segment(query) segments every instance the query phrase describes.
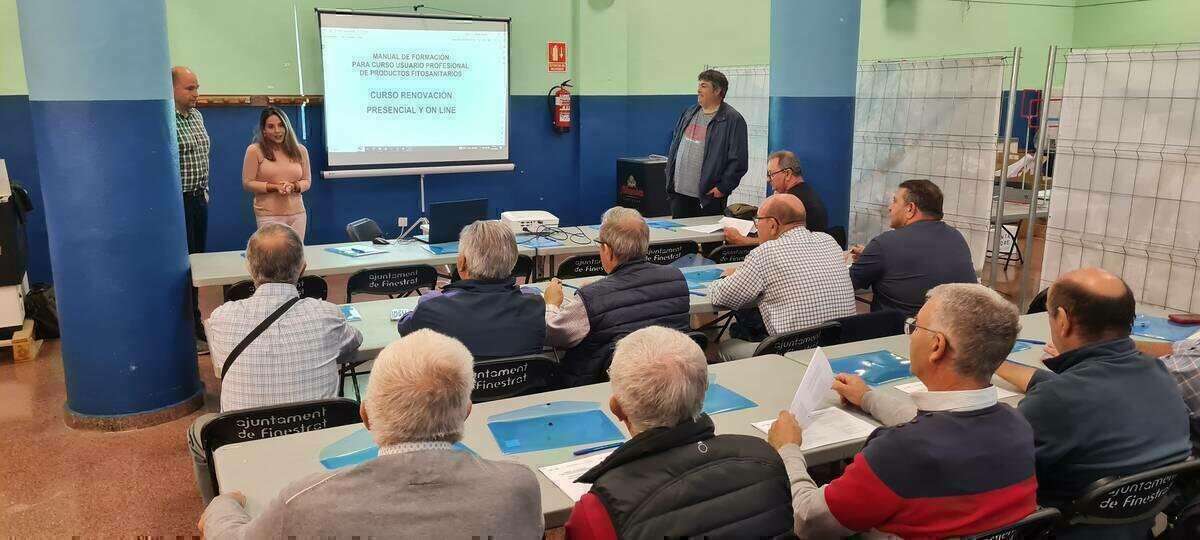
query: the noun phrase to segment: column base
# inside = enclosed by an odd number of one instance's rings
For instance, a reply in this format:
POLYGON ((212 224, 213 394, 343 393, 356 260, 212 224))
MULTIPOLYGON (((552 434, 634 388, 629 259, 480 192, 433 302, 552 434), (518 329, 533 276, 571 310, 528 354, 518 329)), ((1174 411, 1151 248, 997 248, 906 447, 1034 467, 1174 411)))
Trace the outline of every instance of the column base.
POLYGON ((175 404, 146 412, 124 415, 106 416, 86 415, 74 412, 64 405, 64 422, 70 428, 83 430, 113 432, 133 430, 154 426, 181 418, 203 407, 204 403, 204 387, 202 386, 195 394, 175 404))

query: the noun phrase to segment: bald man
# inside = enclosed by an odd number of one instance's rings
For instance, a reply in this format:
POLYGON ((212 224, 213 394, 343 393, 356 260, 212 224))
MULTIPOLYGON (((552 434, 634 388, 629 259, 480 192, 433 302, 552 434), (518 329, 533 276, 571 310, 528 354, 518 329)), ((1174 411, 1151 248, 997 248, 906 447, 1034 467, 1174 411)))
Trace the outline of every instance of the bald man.
MULTIPOLYGON (((189 254, 205 252, 208 212, 207 213, 210 158, 210 142, 201 113, 195 109, 197 103, 199 84, 196 74, 186 67, 176 66, 171 70, 175 108, 180 173, 183 197, 188 250, 189 254)), ((193 289, 193 311, 198 353, 207 352, 206 340, 198 308, 197 290, 193 289)))
MULTIPOLYGON (((1082 269, 1063 274, 1049 289, 1047 304, 1053 345, 1060 354, 1044 361, 1047 371, 1005 362, 996 373, 1027 394, 1018 407, 1034 429, 1040 505, 1064 508, 1090 483, 1107 476, 1131 474, 1185 459, 1190 454, 1188 412, 1176 385, 1160 361, 1139 353, 1130 335, 1135 315, 1135 300, 1129 287, 1118 277, 1102 269, 1082 269)), ((1129 528, 1075 528, 1058 538, 1121 538, 1144 537, 1150 523, 1129 528)))
MULTIPOLYGON (((740 267, 727 269, 721 278, 711 285, 709 295, 714 305, 730 309, 741 309, 758 306, 768 335, 773 336, 800 330, 855 313, 853 290, 840 246, 827 234, 810 232, 805 226, 806 214, 803 203, 793 195, 784 193, 770 196, 760 208, 755 220, 762 243, 750 252, 740 267)), ((752 356, 759 343, 740 339, 728 339, 721 343, 721 357, 727 361, 752 356)))

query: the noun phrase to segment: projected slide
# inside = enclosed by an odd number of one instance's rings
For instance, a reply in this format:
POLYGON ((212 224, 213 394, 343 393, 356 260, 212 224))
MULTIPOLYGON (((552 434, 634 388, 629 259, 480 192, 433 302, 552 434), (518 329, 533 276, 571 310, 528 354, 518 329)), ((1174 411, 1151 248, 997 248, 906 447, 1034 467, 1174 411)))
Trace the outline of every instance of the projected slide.
POLYGON ((399 16, 321 13, 320 18, 325 94, 325 129, 330 166, 389 164, 465 163, 508 159, 509 42, 507 21, 443 19, 399 16))

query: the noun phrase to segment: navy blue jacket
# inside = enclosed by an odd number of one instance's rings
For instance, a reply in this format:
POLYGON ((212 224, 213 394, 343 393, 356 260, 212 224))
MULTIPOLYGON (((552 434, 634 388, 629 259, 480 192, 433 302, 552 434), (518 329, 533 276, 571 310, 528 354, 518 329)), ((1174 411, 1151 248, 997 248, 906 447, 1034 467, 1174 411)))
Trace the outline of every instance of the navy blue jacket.
POLYGON ((946 223, 939 220, 918 222, 907 226, 881 233, 870 241, 849 272, 855 289, 871 288, 873 292, 871 312, 889 309, 901 311, 909 316, 915 316, 925 302, 926 292, 939 285, 950 283, 976 283, 977 279, 969 248, 961 233, 946 223))
POLYGON ((421 329, 430 329, 455 338, 462 342, 477 360, 484 359, 537 354, 543 350, 545 335, 545 308, 541 295, 524 293, 517 287, 513 278, 500 281, 462 280, 446 285, 440 293, 429 293, 423 296, 416 309, 398 322, 398 331, 403 336, 421 329))
MULTIPOLYGON (((712 199, 705 194, 715 186, 726 196, 732 193, 748 170, 748 131, 746 122, 738 111, 726 103, 722 103, 707 127, 704 156, 701 169, 700 203, 706 206, 712 199)), ((674 168, 680 142, 684 132, 693 117, 700 109, 700 105, 696 104, 688 108, 679 119, 673 132, 671 144, 665 169, 668 193, 674 193, 674 168)))

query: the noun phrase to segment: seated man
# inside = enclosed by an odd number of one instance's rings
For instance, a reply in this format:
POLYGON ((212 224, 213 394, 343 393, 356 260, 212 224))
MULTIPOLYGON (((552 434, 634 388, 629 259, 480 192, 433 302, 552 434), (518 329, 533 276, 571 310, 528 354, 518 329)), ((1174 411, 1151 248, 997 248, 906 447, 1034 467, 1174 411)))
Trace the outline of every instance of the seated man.
MULTIPOLYGON (((1005 362, 996 373, 1027 394, 1018 408, 1034 428, 1040 505, 1064 508, 1090 483, 1108 476, 1131 474, 1186 459, 1190 452, 1188 412, 1177 386, 1161 362, 1139 353, 1130 335, 1136 314, 1133 293, 1119 277, 1100 269, 1080 269, 1061 275, 1050 288, 1047 301, 1051 337, 1059 355, 1044 361, 1047 371, 1005 362)), ((1074 527, 1069 531, 1060 531, 1059 538, 1119 538, 1144 537, 1151 523, 1129 527, 1074 527)))
POLYGON ((565 528, 569 539, 730 537, 749 538, 775 538, 787 533, 792 525, 786 470, 779 456, 761 438, 742 435, 714 435, 714 423, 702 410, 708 383, 706 357, 697 345, 683 333, 660 327, 646 327, 627 336, 617 344, 610 371, 613 395, 608 403, 614 415, 625 424, 632 438, 576 481, 593 484, 573 509, 565 528))
MULTIPOLYGON (((290 300, 299 299, 235 357, 221 383, 221 412, 337 397, 339 381, 337 363, 353 361, 363 336, 342 318, 338 307, 320 299, 300 298, 296 285, 305 268, 303 245, 295 231, 286 225, 269 223, 262 226, 248 241, 246 255, 249 272, 256 286, 253 296, 243 300, 225 303, 214 310, 208 322, 208 334, 213 368, 219 378, 230 354, 257 327, 290 300)), ((200 439, 201 428, 216 415, 206 415, 196 419, 189 432, 189 441, 193 454, 197 482, 205 503, 213 496, 208 466, 200 439)))
POLYGON ((891 308, 910 316, 915 315, 925 300, 927 291, 938 285, 949 283, 978 283, 969 248, 961 233, 942 221, 943 196, 939 187, 931 181, 922 179, 903 181, 893 196, 889 209, 890 225, 894 230, 881 233, 869 242, 865 249, 861 246, 852 247, 851 253, 855 260, 849 271, 855 289, 873 289, 872 312, 891 308))
POLYGON ((415 310, 402 317, 398 323, 398 331, 402 336, 426 327, 462 341, 477 359, 496 358, 535 354, 542 352, 545 336, 543 302, 539 291, 531 288, 531 294, 524 294, 511 275, 518 255, 515 237, 509 228, 497 220, 475 222, 463 228, 460 237, 457 267, 461 279, 445 286, 442 291, 432 291, 422 295, 415 310))
POLYGON ((839 375, 833 387, 849 402, 861 406, 889 427, 877 428, 842 476, 819 489, 806 471, 801 430, 794 417, 785 410, 771 428, 767 439, 783 456, 792 485, 795 532, 802 538, 839 538, 859 532, 874 531, 904 538, 945 538, 983 532, 1015 522, 1036 510, 1036 489, 1033 429, 1014 408, 998 402, 996 390, 990 383, 992 373, 1008 354, 1020 329, 1016 309, 994 291, 977 284, 957 284, 935 287, 917 317, 905 326, 910 338, 911 371, 928 389, 910 396, 890 388, 871 389, 857 376, 839 375))
POLYGON ((688 330, 690 306, 688 286, 681 270, 648 262, 645 257, 649 246, 649 228, 643 217, 634 209, 614 207, 604 213, 599 232, 600 255, 601 265, 609 276, 581 287, 575 296, 565 301, 561 282, 555 278, 545 290, 546 345, 570 349, 562 360, 561 370, 564 386, 575 386, 603 381, 611 354, 616 343, 621 337, 646 326, 657 325, 682 330, 688 330))
POLYGON ((1172 343, 1136 341, 1138 350, 1150 356, 1159 357, 1165 367, 1174 377, 1191 416, 1200 418, 1200 331, 1186 339, 1172 343))
POLYGON ((393 342, 379 354, 373 366, 370 397, 359 408, 364 423, 379 447, 378 458, 346 469, 317 473, 286 486, 255 519, 246 512, 244 498, 237 491, 215 497, 200 519, 200 530, 210 540, 245 538, 539 538, 544 530, 539 485, 531 469, 516 463, 483 459, 472 453, 453 449, 452 444, 462 440, 465 420, 471 409, 471 391, 474 383, 473 360, 468 350, 458 341, 429 330, 421 330, 393 342))
MULTIPOLYGON (((758 212, 756 220, 762 244, 751 251, 740 266, 727 268, 722 278, 710 284, 709 296, 714 305, 736 310, 756 305, 761 313, 767 333, 772 336, 804 329, 836 318, 855 315, 855 300, 841 249, 828 234, 811 232, 805 228, 805 208, 799 199, 789 194, 777 194, 768 198, 758 212)), ((752 356, 759 343, 727 338, 720 346, 721 357, 727 361, 752 356)))
MULTIPOLYGON (((827 212, 823 201, 814 189, 804 179, 800 162, 793 152, 782 150, 773 153, 769 156, 767 164, 767 178, 775 194, 788 193, 800 199, 806 211, 805 227, 812 232, 828 233, 827 212)), ((747 237, 739 233, 735 228, 725 227, 725 243, 732 245, 757 245, 763 241, 760 236, 747 237)))

